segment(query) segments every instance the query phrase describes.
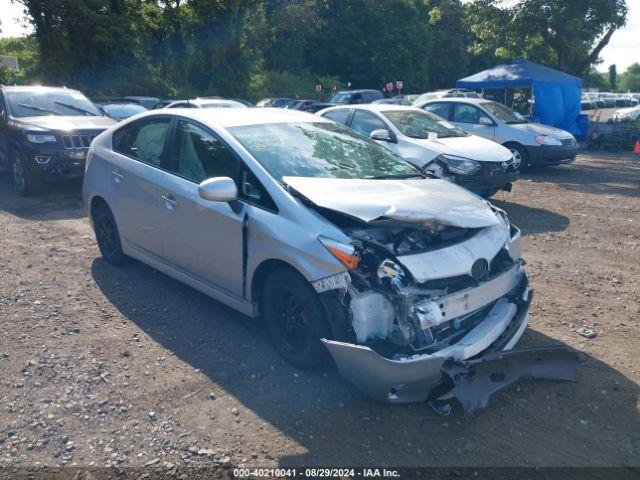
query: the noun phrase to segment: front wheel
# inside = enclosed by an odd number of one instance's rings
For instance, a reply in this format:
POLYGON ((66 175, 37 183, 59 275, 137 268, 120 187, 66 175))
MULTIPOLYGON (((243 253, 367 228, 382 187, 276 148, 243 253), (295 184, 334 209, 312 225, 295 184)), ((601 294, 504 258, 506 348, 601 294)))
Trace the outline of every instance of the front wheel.
POLYGON ((19 154, 14 154, 12 158, 12 175, 15 188, 18 194, 22 196, 30 196, 38 194, 42 189, 42 179, 36 174, 30 171, 26 164, 25 160, 19 154))
POLYGON ((290 269, 282 268, 274 271, 267 277, 263 290, 262 300, 264 317, 268 330, 277 350, 286 361, 298 368, 308 370, 318 369, 326 365, 330 358, 325 346, 321 342, 320 338, 330 338, 331 331, 327 321, 325 312, 316 293, 304 277, 290 269))
POLYGON ((529 161, 528 154, 526 150, 522 145, 514 143, 509 143, 504 146, 509 149, 513 156, 516 167, 521 170, 532 166, 529 161))

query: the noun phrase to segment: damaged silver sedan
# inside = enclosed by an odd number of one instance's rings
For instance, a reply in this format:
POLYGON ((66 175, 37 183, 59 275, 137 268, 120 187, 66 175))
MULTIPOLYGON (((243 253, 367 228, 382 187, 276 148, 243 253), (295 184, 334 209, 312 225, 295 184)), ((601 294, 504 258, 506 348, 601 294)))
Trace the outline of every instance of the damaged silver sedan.
POLYGON ((251 316, 263 316, 277 349, 286 360, 299 368, 314 368, 325 364, 330 354, 344 377, 374 399, 389 402, 431 401, 438 407, 454 395, 470 411, 484 405, 492 392, 523 377, 569 379, 575 365, 573 353, 556 349, 510 352, 525 331, 532 297, 521 256, 520 231, 510 223, 505 213, 481 198, 444 180, 431 178, 383 147, 343 126, 309 114, 279 109, 177 109, 141 114, 101 134, 92 144, 84 184, 85 199, 101 253, 107 261, 119 265, 132 256, 251 316))

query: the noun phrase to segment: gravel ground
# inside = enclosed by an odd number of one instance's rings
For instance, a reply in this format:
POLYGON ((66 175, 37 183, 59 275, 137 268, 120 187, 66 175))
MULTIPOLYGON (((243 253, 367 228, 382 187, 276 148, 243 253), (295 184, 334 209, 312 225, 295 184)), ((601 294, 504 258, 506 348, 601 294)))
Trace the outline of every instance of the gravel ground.
POLYGON ((530 327, 520 345, 564 344, 583 352, 587 358, 574 383, 523 383, 495 396, 489 407, 465 422, 458 407, 450 417, 438 416, 424 404, 392 406, 373 403, 341 379, 335 369, 319 375, 296 370, 282 361, 266 338, 264 326, 137 262, 118 269, 102 261, 81 204, 79 184, 58 184, 42 197, 25 199, 16 197, 5 174, 0 180, 0 469, 41 465, 145 467, 149 471, 187 479, 184 469, 192 466, 239 465, 267 467, 304 465, 361 466, 640 466, 639 373, 640 321, 640 157, 582 154, 574 165, 544 169, 523 175, 511 194, 499 194, 494 200, 523 229, 525 256, 535 296, 530 327), (582 325, 596 330, 597 336, 589 340, 576 332, 582 325))

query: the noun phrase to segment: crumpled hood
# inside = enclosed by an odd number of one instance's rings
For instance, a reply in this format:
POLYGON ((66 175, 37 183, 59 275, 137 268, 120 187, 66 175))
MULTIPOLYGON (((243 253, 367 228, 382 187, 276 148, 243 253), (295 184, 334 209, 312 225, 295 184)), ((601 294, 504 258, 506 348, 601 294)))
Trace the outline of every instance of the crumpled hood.
POLYGON ((68 116, 48 115, 44 116, 24 117, 19 119, 19 123, 26 128, 36 128, 66 132, 82 130, 104 130, 116 123, 113 119, 105 116, 68 116))
POLYGON ((441 154, 448 154, 479 161, 496 162, 500 162, 509 161, 513 155, 508 149, 493 141, 474 135, 459 137, 451 137, 439 138, 435 140, 421 139, 413 139, 419 144, 431 149, 435 150, 441 154))
POLYGON ((508 124, 509 127, 537 134, 538 135, 546 135, 555 137, 560 138, 567 138, 572 136, 570 132, 554 127, 537 123, 525 123, 523 124, 508 124))
POLYGON ((340 212, 365 222, 386 218, 406 222, 414 222, 429 226, 447 225, 463 228, 481 228, 498 224, 500 221, 491 209, 488 202, 460 187, 441 179, 402 180, 344 179, 298 177, 284 177, 283 181, 318 206, 340 212))

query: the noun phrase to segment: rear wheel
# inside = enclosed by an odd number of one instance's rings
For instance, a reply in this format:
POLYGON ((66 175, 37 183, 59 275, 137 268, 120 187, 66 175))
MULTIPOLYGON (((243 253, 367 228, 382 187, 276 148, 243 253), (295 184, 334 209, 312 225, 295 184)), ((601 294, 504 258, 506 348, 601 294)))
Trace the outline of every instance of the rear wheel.
POLYGON ((104 202, 95 207, 93 214, 94 227, 97 243, 103 258, 108 262, 114 265, 121 265, 127 262, 128 257, 123 253, 119 234, 115 220, 110 209, 104 202))
POLYGON ((327 349, 319 339, 324 338, 330 338, 331 331, 323 308, 317 295, 305 278, 293 270, 282 268, 274 271, 266 278, 263 290, 263 313, 268 330, 277 350, 284 359, 296 367, 303 369, 317 369, 327 364, 330 359, 327 349))
POLYGON ((504 146, 511 151, 518 169, 522 170, 528 167, 532 167, 534 165, 530 164, 528 154, 526 150, 522 145, 515 143, 509 143, 504 146))
POLYGON ((12 158, 12 176, 14 185, 18 194, 22 196, 30 196, 38 194, 42 189, 42 180, 40 176, 30 171, 26 164, 26 162, 19 154, 14 154, 12 158))

